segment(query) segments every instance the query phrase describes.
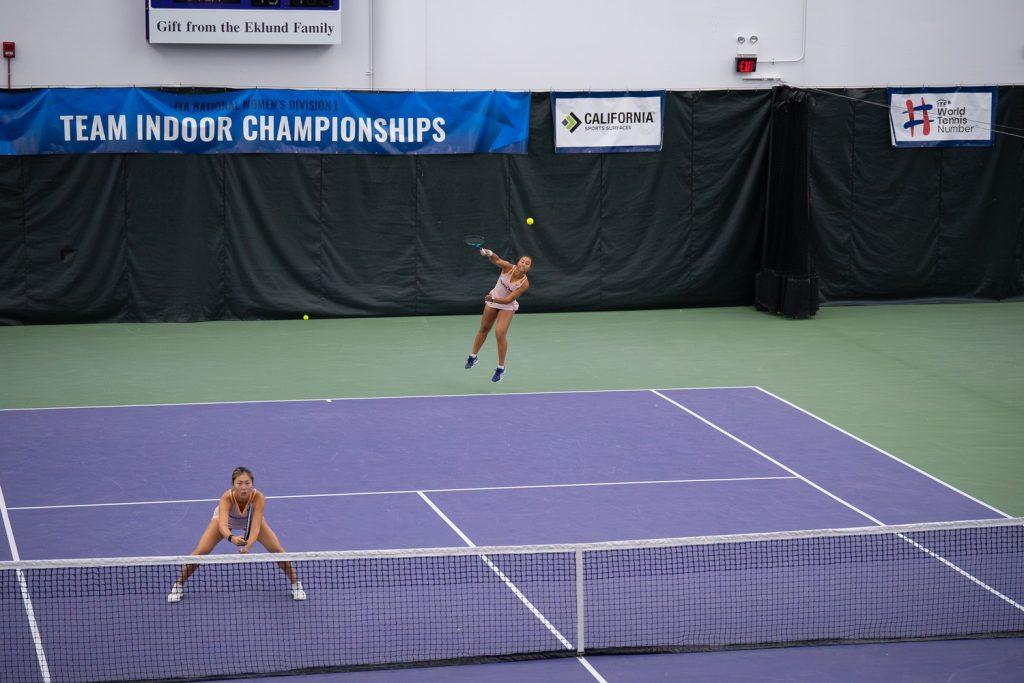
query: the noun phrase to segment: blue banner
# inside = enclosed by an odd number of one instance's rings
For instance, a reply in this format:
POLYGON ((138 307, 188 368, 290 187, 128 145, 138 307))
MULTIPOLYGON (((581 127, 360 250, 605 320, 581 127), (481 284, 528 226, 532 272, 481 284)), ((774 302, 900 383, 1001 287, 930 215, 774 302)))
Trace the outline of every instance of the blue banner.
POLYGON ((16 93, 0 93, 0 155, 112 153, 272 153, 417 154, 526 153, 529 130, 530 96, 528 92, 426 92, 372 93, 314 90, 240 90, 214 94, 190 94, 135 88, 95 88, 87 89, 47 89, 16 93))

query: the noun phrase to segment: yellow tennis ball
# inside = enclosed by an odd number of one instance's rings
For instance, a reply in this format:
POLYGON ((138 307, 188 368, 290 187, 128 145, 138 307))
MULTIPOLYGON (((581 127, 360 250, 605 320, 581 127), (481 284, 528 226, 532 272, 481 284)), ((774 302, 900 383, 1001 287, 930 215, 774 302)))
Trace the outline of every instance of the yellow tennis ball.
POLYGON ((528 217, 526 220, 526 224, 528 225, 532 225, 534 224, 534 220, 532 217, 528 217))
POLYGON ((303 314, 302 319, 305 320, 309 320, 309 315, 307 314, 303 314))

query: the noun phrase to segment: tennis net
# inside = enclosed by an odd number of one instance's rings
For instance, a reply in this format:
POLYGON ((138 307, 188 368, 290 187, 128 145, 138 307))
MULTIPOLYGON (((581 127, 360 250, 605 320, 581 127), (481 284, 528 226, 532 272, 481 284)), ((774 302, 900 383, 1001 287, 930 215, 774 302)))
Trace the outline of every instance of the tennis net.
POLYGON ((682 651, 839 642, 1024 635, 1024 518, 962 522, 590 544, 257 555, 0 562, 0 681, 103 681, 212 678, 274 673, 339 670, 603 652, 682 651), (184 563, 199 564, 178 602, 168 603, 167 596, 184 563), (305 590, 306 600, 295 600, 281 560, 289 560, 305 590))

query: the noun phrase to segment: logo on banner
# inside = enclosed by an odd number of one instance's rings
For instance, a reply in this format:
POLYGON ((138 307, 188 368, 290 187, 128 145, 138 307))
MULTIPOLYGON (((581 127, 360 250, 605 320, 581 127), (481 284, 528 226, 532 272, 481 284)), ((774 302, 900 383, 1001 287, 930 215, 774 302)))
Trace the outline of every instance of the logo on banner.
MULTIPOLYGON (((649 111, 623 111, 601 112, 586 112, 581 120, 586 130, 630 130, 634 124, 650 124, 655 122, 654 113, 649 111)), ((568 127, 572 133, 576 126, 568 127)), ((569 113, 577 122, 575 114, 569 113)))
MULTIPOLYGON (((929 135, 931 131, 931 124, 928 112, 932 110, 933 106, 925 102, 923 97, 920 105, 915 106, 912 100, 906 99, 906 112, 908 119, 902 126, 909 131, 911 137, 914 137, 916 127, 920 126, 920 131, 923 136, 929 135), (914 113, 920 113, 922 118, 916 118, 914 113)), ((949 101, 942 100, 944 103, 949 101)))
POLYGON ((572 134, 581 124, 580 120, 575 113, 570 111, 566 117, 562 121, 562 125, 572 134))
POLYGON ((649 152, 661 150, 662 141, 662 121, 665 93, 661 91, 624 93, 578 92, 552 93, 552 118, 555 125, 555 153, 649 152))
POLYGON ((997 93, 995 87, 966 87, 962 88, 951 88, 889 89, 890 125, 891 141, 894 147, 931 146, 991 146, 993 139, 997 93))

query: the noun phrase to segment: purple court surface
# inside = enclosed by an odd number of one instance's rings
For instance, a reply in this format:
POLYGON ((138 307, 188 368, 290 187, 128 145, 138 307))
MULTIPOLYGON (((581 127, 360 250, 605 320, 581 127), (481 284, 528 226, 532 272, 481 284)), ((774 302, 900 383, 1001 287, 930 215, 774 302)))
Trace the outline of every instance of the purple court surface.
MULTIPOLYGON (((6 506, 6 542, 0 544, 0 560, 181 555, 191 551, 237 464, 253 469, 256 486, 268 496, 267 518, 289 552, 572 543, 1000 518, 1007 516, 763 390, 749 387, 141 406, 0 411, 0 503, 6 506)), ((336 680, 395 681, 542 680, 576 681, 725 680, 1019 680, 1024 666, 1024 638, 1011 638, 734 651, 694 654, 606 656, 344 674, 336 680)), ((97 677, 102 671, 101 643, 66 638, 44 595, 31 594, 40 626, 37 644, 27 623, 0 623, 6 658, 35 669, 40 647, 58 667, 77 659, 76 647, 90 649, 97 677)), ((986 575, 1011 602, 1024 603, 1024 586, 986 575)), ((0 590, 5 599, 21 595, 9 571, 0 590)), ((137 609, 138 618, 163 619, 152 607, 137 609)), ((323 674, 294 680, 335 681, 323 674)), ((1008 623, 1023 617, 1009 609, 1008 623)), ((224 542, 214 552, 232 552, 224 542)), ((956 558, 966 568, 974 558, 956 558)))

